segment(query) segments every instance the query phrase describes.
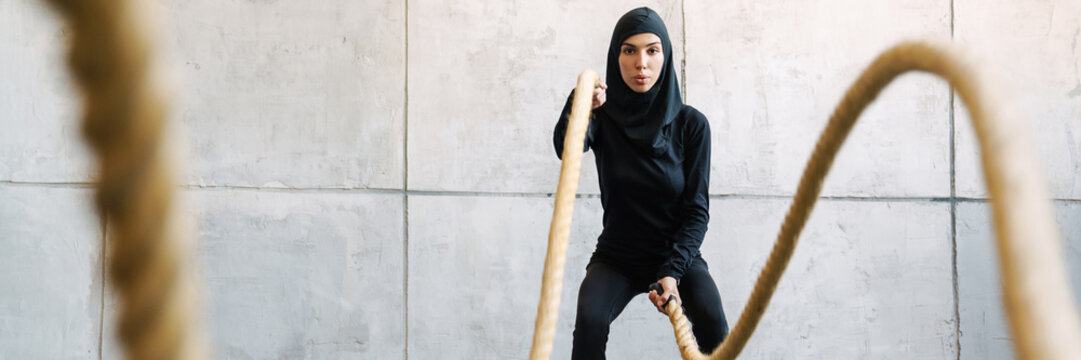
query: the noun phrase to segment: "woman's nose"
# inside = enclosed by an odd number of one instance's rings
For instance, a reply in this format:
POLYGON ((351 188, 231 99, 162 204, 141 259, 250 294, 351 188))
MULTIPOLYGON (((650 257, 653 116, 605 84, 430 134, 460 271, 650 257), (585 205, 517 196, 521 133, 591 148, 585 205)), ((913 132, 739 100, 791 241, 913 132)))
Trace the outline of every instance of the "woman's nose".
POLYGON ((647 62, 647 57, 643 52, 643 54, 639 56, 639 60, 636 64, 638 69, 642 69, 646 68, 647 62))

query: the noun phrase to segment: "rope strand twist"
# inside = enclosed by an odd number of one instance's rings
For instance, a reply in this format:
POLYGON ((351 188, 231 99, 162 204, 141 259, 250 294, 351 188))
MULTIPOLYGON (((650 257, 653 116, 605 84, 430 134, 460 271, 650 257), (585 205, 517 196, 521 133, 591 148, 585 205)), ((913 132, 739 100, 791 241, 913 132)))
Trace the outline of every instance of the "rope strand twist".
POLYGON ((587 129, 593 89, 599 82, 599 76, 593 70, 585 70, 578 79, 565 139, 559 183, 556 191, 554 214, 550 227, 541 296, 539 304, 530 356, 531 360, 546 359, 550 357, 554 338, 562 287, 563 273, 575 197, 579 180, 582 154, 584 150, 585 133, 587 129))
POLYGON ((163 133, 168 106, 153 53, 153 36, 146 1, 112 0, 49 0, 55 9, 65 17, 74 37, 69 52, 69 66, 83 97, 82 134, 97 157, 96 205, 103 223, 107 224, 110 252, 108 273, 112 288, 119 294, 118 338, 128 359, 196 359, 204 357, 201 337, 195 335, 196 311, 193 278, 186 266, 188 259, 188 235, 177 216, 173 179, 175 172, 172 160, 173 153, 163 133))

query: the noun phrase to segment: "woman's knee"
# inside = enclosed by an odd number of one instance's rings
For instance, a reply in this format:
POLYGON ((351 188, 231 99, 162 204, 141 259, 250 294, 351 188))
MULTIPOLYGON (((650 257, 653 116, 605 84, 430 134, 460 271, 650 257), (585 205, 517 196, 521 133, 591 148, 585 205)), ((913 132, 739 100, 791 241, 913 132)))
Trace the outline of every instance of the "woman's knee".
POLYGON ((595 312, 591 313, 578 311, 573 332, 574 340, 576 344, 585 344, 598 342, 602 343, 606 342, 610 328, 610 322, 607 317, 595 312))
POLYGON ((715 304, 701 304, 698 306, 694 306, 694 310, 688 307, 687 312, 688 317, 697 327, 700 323, 703 326, 707 326, 718 329, 722 327, 727 328, 727 321, 722 307, 719 303, 715 304))
POLYGON ((576 328, 599 329, 607 329, 611 322, 609 309, 604 308, 593 302, 581 302, 580 300, 578 307, 576 317, 576 328))
POLYGON ((729 330, 727 320, 719 306, 716 310, 698 311, 692 319, 689 312, 688 315, 692 325, 692 332, 694 333, 701 351, 706 352, 711 351, 727 337, 729 330))

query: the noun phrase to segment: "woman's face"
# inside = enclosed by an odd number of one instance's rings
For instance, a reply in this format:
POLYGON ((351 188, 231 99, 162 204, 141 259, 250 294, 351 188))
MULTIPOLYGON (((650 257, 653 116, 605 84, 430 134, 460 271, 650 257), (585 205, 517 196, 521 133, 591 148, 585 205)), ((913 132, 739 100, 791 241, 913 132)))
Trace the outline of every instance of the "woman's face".
POLYGON ((657 81, 664 63, 664 58, 661 40, 655 33, 641 33, 629 37, 623 41, 620 50, 619 62, 623 80, 634 92, 643 93, 649 91, 657 81))

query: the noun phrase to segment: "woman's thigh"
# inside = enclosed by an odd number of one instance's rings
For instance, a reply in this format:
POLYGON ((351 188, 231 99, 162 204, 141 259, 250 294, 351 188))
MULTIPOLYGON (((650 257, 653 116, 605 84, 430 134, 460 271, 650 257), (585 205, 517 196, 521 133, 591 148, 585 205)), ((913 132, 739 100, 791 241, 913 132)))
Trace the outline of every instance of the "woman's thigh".
MULTIPOLYGON (((685 273, 680 282, 679 290, 688 319, 692 322, 694 331, 699 340, 700 345, 713 346, 720 343, 728 334, 728 326, 721 301, 721 297, 714 281, 709 272, 704 260, 697 259, 685 273)), ((702 349, 707 351, 713 349, 702 349)))
POLYGON ((635 291, 632 279, 612 266, 604 263, 597 262, 590 265, 580 287, 578 299, 578 318, 588 317, 591 322, 601 322, 609 325, 622 311, 633 297, 639 292, 635 291))

